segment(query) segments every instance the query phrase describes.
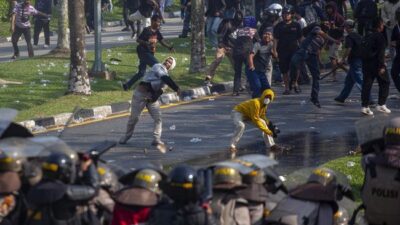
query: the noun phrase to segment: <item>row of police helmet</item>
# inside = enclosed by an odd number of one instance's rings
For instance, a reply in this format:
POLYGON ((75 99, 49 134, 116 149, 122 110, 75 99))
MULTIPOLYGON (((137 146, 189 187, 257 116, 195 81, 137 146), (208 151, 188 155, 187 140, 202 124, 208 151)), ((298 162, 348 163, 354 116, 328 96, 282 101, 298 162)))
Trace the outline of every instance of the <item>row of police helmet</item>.
MULTIPOLYGON (((274 168, 278 162, 263 155, 246 155, 229 160, 215 163, 209 166, 197 169, 187 165, 177 165, 166 175, 161 166, 148 163, 137 165, 135 170, 124 171, 123 169, 104 163, 99 156, 113 146, 113 142, 104 142, 92 148, 84 154, 74 151, 58 137, 34 137, 24 128, 10 121, 15 117, 15 112, 3 110, 0 114, 5 115, 0 121, 0 205, 0 225, 8 220, 12 224, 54 224, 54 217, 43 222, 43 216, 38 212, 45 209, 32 207, 24 198, 32 193, 31 188, 35 186, 44 178, 56 181, 60 184, 75 185, 79 184, 79 161, 86 157, 93 159, 99 178, 99 188, 96 192, 96 197, 91 197, 89 201, 82 201, 84 194, 68 193, 68 191, 83 191, 90 192, 90 189, 75 189, 60 185, 66 191, 59 195, 73 196, 77 201, 81 197, 81 205, 97 207, 93 210, 98 218, 99 224, 122 224, 129 212, 140 212, 139 215, 146 215, 149 224, 169 224, 160 222, 160 217, 163 222, 168 221, 164 216, 151 216, 146 210, 172 201, 174 205, 185 207, 191 204, 208 205, 217 224, 234 224, 247 218, 243 213, 235 213, 235 207, 247 208, 251 224, 303 224, 300 220, 307 218, 311 224, 321 218, 321 211, 331 216, 332 224, 346 224, 354 207, 350 186, 345 175, 338 175, 326 168, 299 170, 293 178, 284 183, 274 168), (24 211, 29 211, 28 216, 24 217, 24 211), (98 204, 91 204, 97 199, 98 204)), ((51 195, 59 192, 52 192, 44 185, 39 193, 51 195)), ((40 202, 49 196, 35 196, 30 198, 40 202)), ((62 197, 50 196, 55 199, 62 199, 62 197)), ((327 216, 321 219, 327 220, 327 216)))

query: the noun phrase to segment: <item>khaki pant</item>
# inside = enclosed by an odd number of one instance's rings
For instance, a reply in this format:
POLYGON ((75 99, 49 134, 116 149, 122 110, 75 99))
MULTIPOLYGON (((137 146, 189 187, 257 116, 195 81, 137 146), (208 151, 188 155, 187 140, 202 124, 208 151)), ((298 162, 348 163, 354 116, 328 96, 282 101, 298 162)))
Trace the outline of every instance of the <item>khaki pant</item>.
MULTIPOLYGON (((236 111, 237 110, 232 110, 231 115, 232 118, 235 125, 235 129, 231 142, 231 146, 236 146, 242 136, 244 132, 245 127, 245 123, 244 123, 242 114, 241 113, 236 111)), ((268 149, 275 144, 273 137, 269 135, 266 135, 264 132, 262 133, 265 144, 268 149)))
POLYGON ((132 14, 128 17, 130 21, 134 21, 133 22, 140 20, 142 25, 142 30, 146 27, 150 26, 151 22, 151 19, 149 18, 144 17, 140 12, 138 9, 136 12, 132 14))
POLYGON ((210 65, 207 72, 207 75, 211 77, 211 81, 215 75, 216 70, 219 65, 222 61, 225 56, 226 55, 231 63, 232 67, 233 65, 233 61, 231 51, 231 49, 227 48, 217 48, 215 58, 213 62, 210 65))
POLYGON ((134 94, 132 98, 131 108, 131 112, 127 126, 126 134, 125 135, 128 140, 133 134, 135 127, 144 108, 146 107, 149 113, 154 121, 154 128, 153 133, 154 141, 161 142, 162 124, 161 113, 160 109, 160 105, 159 101, 153 102, 149 102, 149 99, 151 99, 151 93, 145 90, 139 85, 135 90, 134 94))

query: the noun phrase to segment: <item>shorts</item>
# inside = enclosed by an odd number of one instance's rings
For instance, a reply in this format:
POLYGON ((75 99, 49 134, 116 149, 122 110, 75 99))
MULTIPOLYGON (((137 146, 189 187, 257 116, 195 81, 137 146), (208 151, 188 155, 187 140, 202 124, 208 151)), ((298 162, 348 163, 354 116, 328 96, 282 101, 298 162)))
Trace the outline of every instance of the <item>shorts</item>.
POLYGON ((279 68, 282 74, 283 73, 288 73, 290 68, 290 62, 292 57, 296 51, 296 50, 292 51, 280 51, 278 52, 279 64, 279 68))
POLYGON ((335 43, 331 43, 333 44, 329 45, 328 51, 328 55, 330 59, 338 59, 339 57, 339 50, 341 47, 341 43, 337 44, 335 43))

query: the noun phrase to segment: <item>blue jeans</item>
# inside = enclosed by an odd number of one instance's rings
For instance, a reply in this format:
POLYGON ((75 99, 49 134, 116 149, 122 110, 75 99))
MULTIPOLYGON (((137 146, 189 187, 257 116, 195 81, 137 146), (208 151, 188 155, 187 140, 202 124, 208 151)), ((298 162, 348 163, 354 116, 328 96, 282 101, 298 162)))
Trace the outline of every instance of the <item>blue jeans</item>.
POLYGON ((132 77, 131 77, 129 81, 125 83, 128 88, 131 88, 134 83, 135 83, 142 78, 145 74, 147 65, 151 67, 159 61, 155 58, 154 53, 150 52, 146 51, 148 52, 140 51, 138 49, 137 53, 140 61, 139 67, 139 71, 132 77))
POLYGON ((349 2, 353 11, 354 11, 357 5, 358 1, 359 0, 349 0, 349 2))
POLYGON ((249 70, 246 66, 246 71, 247 81, 249 82, 250 88, 252 92, 252 98, 256 98, 260 97, 263 91, 270 88, 270 85, 267 79, 266 74, 267 73, 260 71, 253 70, 255 71, 253 71, 249 70))
POLYGON ((343 101, 348 98, 351 92, 354 85, 361 91, 362 89, 363 78, 362 67, 362 63, 361 59, 354 59, 351 61, 349 61, 349 70, 346 76, 344 86, 341 92, 336 98, 337 99, 343 101))
POLYGON ((222 20, 222 18, 218 17, 208 17, 206 21, 206 31, 210 42, 213 47, 217 47, 218 45, 217 31, 220 24, 222 20))

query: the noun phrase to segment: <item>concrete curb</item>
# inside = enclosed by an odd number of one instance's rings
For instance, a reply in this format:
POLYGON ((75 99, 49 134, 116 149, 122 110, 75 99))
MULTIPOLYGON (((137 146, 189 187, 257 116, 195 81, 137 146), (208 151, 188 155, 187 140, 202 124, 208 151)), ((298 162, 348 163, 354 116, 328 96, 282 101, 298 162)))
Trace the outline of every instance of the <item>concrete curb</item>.
MULTIPOLYGON (((213 85, 212 87, 205 86, 189 89, 182 92, 181 96, 178 96, 175 92, 171 93, 166 93, 161 96, 159 100, 162 105, 167 105, 173 103, 184 101, 190 101, 202 97, 215 95, 229 92, 233 90, 233 81, 213 85)), ((115 103, 110 105, 100 106, 88 109, 81 109, 75 114, 71 124, 79 124, 91 120, 101 120, 114 115, 130 112, 131 101, 115 103)), ((54 116, 30 120, 20 122, 18 123, 33 132, 44 132, 48 129, 64 126, 72 115, 72 113, 62 113, 54 116)))

